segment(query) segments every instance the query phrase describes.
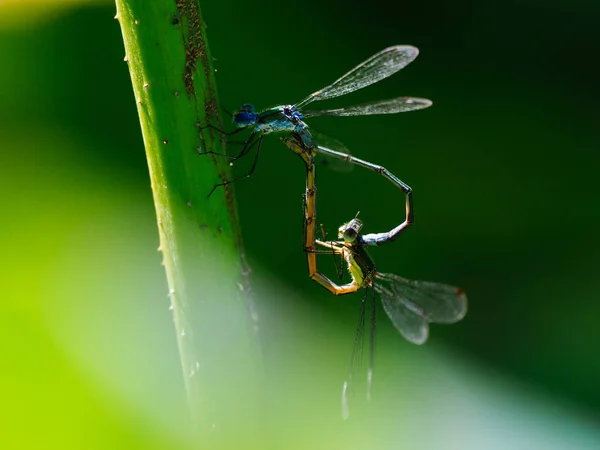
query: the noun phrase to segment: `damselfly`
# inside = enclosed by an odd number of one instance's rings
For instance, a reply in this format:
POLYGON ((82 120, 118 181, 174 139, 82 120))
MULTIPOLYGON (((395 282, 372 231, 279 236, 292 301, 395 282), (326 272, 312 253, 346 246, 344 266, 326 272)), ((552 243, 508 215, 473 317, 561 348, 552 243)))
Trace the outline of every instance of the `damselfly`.
MULTIPOLYGON (((312 148, 317 152, 332 153, 337 151, 320 146, 318 138, 314 138, 303 119, 318 116, 354 116, 380 114, 390 114, 426 108, 432 104, 430 100, 419 98, 405 97, 376 101, 350 107, 324 110, 305 110, 306 106, 312 103, 345 95, 385 79, 402 69, 417 57, 418 49, 411 46, 394 46, 385 49, 374 55, 325 88, 320 89, 294 105, 281 105, 257 113, 251 104, 245 104, 233 116, 233 122, 239 129, 227 134, 231 135, 246 129, 252 130, 238 155, 230 158, 236 160, 249 153, 256 146, 255 158, 249 173, 244 176, 218 184, 214 188, 251 176, 255 169, 264 136, 269 133, 280 132, 294 133, 307 147, 312 148)), ((354 164, 361 160, 348 160, 354 164)), ((344 148, 341 154, 348 153, 344 148)))
POLYGON ((361 235, 363 224, 359 219, 355 218, 339 227, 338 232, 339 241, 332 242, 316 240, 316 244, 329 249, 342 256, 346 263, 348 272, 353 280, 349 283, 341 286, 333 284, 333 288, 336 294, 347 294, 365 287, 365 296, 362 303, 355 349, 353 353, 350 375, 344 384, 342 398, 343 415, 348 416, 348 392, 355 356, 362 347, 365 305, 369 289, 371 290, 371 313, 370 358, 367 380, 367 397, 370 397, 373 374, 373 362, 375 331, 375 293, 379 294, 385 311, 400 334, 411 343, 422 345, 427 339, 429 332, 429 323, 451 324, 461 320, 467 312, 467 298, 463 291, 458 288, 440 283, 408 280, 397 275, 379 272, 365 247, 389 242, 388 233, 369 234, 361 235))
MULTIPOLYGON (((357 290, 347 286, 342 288, 332 281, 325 275, 318 271, 316 256, 316 168, 314 163, 315 147, 307 146, 301 138, 294 133, 291 138, 284 137, 280 139, 284 144, 303 159, 307 168, 306 192, 304 198, 304 246, 308 261, 309 277, 336 295, 350 293, 357 290)), ((375 172, 379 173, 403 191, 405 195, 405 220, 397 226, 388 232, 369 235, 372 243, 368 245, 379 245, 396 240, 400 233, 414 222, 414 217, 412 203, 412 189, 406 184, 382 166, 376 165, 333 150, 321 148, 322 152, 330 156, 343 159, 352 162, 375 172)))

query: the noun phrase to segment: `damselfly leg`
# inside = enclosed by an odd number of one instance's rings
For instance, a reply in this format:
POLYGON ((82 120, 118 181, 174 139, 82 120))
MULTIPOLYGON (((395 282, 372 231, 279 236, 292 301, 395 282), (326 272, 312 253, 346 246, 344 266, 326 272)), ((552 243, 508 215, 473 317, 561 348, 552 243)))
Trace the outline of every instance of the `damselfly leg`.
MULTIPOLYGON (((256 168, 262 144, 262 136, 259 136, 245 151, 246 153, 250 151, 256 144, 257 148, 253 163, 249 172, 245 175, 229 180, 216 184, 209 193, 207 197, 210 197, 218 187, 225 186, 240 180, 251 177, 254 172, 256 168)), ((240 155, 235 159, 239 159, 240 155)))
MULTIPOLYGON (((244 104, 232 117, 233 123, 237 126, 237 130, 228 133, 212 125, 206 125, 228 136, 244 129, 250 129, 260 138, 269 133, 283 133, 301 135, 307 147, 316 147, 315 142, 304 119, 309 117, 326 116, 351 116, 381 114, 392 114, 428 108, 433 103, 429 100, 413 97, 401 97, 375 101, 345 108, 318 110, 303 110, 311 103, 346 95, 378 82, 396 73, 412 62, 418 56, 418 49, 411 46, 393 46, 380 51, 357 66, 329 85, 311 94, 296 104, 280 105, 258 113, 251 104, 244 104)), ((252 136, 245 143, 239 154, 230 158, 233 162, 246 155, 252 145, 252 136)), ((232 182, 250 176, 248 175, 230 181, 232 182)), ((216 187, 231 183, 219 183, 216 187)))
MULTIPOLYGON (((332 247, 330 254, 331 253, 335 268, 336 273, 339 280, 343 280, 344 272, 343 261, 340 253, 336 253, 332 247)), ((327 242, 327 236, 323 224, 321 224, 321 235, 323 241, 327 242)), ((331 244, 333 244, 333 241, 328 241, 331 244)))
MULTIPOLYGON (((300 136, 292 134, 292 138, 281 138, 282 142, 295 153, 300 155, 307 154, 313 155, 318 152, 367 168, 382 175, 403 191, 405 195, 405 220, 387 233, 366 235, 369 239, 369 245, 378 245, 395 240, 403 230, 414 221, 412 202, 412 189, 389 171, 383 167, 361 160, 350 155, 320 146, 312 147, 308 146, 300 136)), ((307 185, 311 185, 311 191, 307 190, 306 212, 305 219, 307 224, 305 236, 306 248, 310 278, 337 296, 354 292, 360 288, 354 280, 350 283, 342 285, 337 284, 318 270, 316 256, 320 251, 316 249, 316 244, 327 246, 345 259, 344 252, 343 242, 331 243, 316 240, 316 201, 314 197, 316 191, 315 182, 316 177, 314 159, 305 164, 311 169, 307 171, 307 185)))
MULTIPOLYGON (((370 357, 367 375, 367 398, 371 397, 372 388, 375 345, 376 313, 374 298, 376 292, 380 297, 385 311, 399 333, 410 342, 419 345, 424 343, 429 336, 429 323, 455 323, 463 318, 467 310, 467 300, 463 291, 455 287, 439 283, 409 280, 393 274, 380 273, 365 248, 370 245, 375 246, 392 240, 365 240, 362 234, 362 222, 355 218, 340 227, 338 236, 340 240, 335 242, 315 241, 319 246, 341 252, 346 262, 348 273, 352 279, 351 284, 354 289, 365 288, 365 298, 367 291, 371 290, 371 309, 370 357)), ((344 417, 349 415, 348 394, 351 390, 351 374, 343 386, 342 409, 344 417)), ((336 293, 349 293, 341 289, 336 293)))

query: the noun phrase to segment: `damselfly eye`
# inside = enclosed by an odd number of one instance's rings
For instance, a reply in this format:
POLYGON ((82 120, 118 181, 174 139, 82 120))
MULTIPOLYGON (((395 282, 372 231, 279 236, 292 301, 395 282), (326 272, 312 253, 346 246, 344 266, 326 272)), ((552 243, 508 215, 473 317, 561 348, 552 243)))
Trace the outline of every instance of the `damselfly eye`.
POLYGON ((244 104, 240 109, 233 117, 233 122, 239 127, 245 127, 250 125, 254 123, 256 119, 256 115, 253 106, 250 104, 244 104))
POLYGON ((339 231, 343 238, 346 243, 351 243, 355 241, 361 230, 363 225, 360 220, 355 218, 348 223, 342 226, 339 231))
POLYGON ((356 230, 353 228, 346 228, 346 229, 343 234, 343 238, 345 242, 350 243, 354 242, 355 241, 358 234, 356 230))

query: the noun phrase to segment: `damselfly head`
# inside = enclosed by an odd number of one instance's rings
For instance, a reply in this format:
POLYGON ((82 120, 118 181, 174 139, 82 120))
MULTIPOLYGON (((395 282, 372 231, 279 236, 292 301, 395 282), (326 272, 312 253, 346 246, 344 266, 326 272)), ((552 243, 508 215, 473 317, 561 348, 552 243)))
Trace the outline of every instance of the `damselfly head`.
POLYGON ((257 116, 253 106, 250 104, 244 104, 240 109, 240 110, 233 115, 233 122, 239 127, 245 127, 253 124, 256 122, 257 116))
POLYGON ((359 219, 355 218, 349 222, 339 227, 338 232, 338 237, 344 240, 344 242, 350 244, 355 242, 361 231, 363 226, 362 222, 359 219))

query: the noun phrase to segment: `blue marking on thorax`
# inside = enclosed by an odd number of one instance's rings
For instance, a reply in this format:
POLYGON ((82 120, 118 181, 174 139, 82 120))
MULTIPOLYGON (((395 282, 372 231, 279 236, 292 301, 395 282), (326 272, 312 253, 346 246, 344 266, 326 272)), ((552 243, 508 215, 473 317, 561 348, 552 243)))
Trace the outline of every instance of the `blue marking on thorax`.
POLYGON ((258 116, 257 121, 256 130, 266 134, 273 132, 295 132, 298 126, 305 127, 307 126, 302 122, 303 116, 294 105, 282 105, 263 112, 258 116))
POLYGON ((284 107, 284 114, 295 124, 296 124, 304 119, 304 117, 300 111, 293 105, 289 105, 284 107))

